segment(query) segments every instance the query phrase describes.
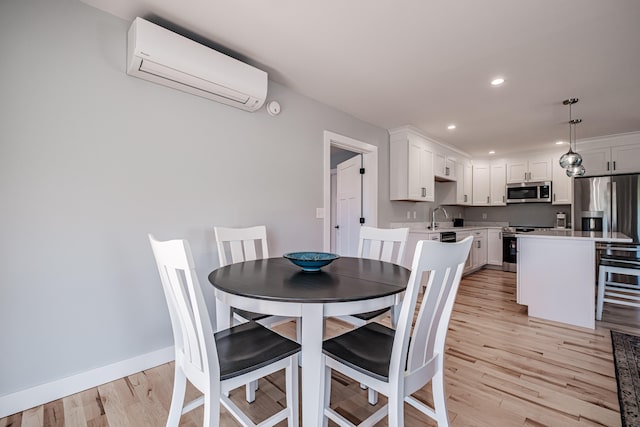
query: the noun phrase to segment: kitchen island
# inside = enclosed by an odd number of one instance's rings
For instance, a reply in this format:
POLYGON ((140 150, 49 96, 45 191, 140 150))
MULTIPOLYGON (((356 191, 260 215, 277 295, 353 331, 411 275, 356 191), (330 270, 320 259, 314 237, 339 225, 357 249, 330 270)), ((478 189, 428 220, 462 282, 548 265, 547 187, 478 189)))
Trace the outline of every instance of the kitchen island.
POLYGON ((615 243, 627 243, 633 240, 622 233, 587 232, 567 230, 548 230, 515 235, 518 239, 517 303, 528 306, 529 316, 560 322, 582 327, 595 329, 596 278, 596 242, 615 243))

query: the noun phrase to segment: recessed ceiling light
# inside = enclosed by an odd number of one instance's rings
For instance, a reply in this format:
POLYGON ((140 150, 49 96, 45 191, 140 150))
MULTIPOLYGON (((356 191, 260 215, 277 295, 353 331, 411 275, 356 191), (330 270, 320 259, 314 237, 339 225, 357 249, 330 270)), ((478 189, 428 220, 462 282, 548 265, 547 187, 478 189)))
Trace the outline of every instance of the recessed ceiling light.
POLYGON ((496 151, 493 150, 489 151, 489 154, 495 154, 495 152, 496 151))
POLYGON ((495 86, 499 86, 503 84, 505 80, 504 79, 504 78, 499 77, 497 78, 496 78, 491 81, 491 85, 495 86))
POLYGON ((557 145, 562 145, 566 143, 563 141, 558 141, 554 143, 557 145))
POLYGON ((449 124, 447 127, 447 129, 452 130, 456 129, 456 125, 454 124, 449 124))

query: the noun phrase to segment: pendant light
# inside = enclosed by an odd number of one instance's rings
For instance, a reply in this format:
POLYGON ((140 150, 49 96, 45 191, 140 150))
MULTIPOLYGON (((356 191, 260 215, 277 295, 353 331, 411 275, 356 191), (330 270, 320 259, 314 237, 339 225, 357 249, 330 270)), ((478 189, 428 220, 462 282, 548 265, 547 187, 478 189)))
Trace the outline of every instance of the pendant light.
POLYGON ((582 157, 577 153, 572 150, 572 144, 574 140, 572 137, 572 132, 574 129, 575 124, 572 119, 572 110, 571 106, 579 101, 577 98, 571 98, 563 101, 563 105, 569 105, 569 125, 570 132, 569 143, 570 147, 568 152, 561 156, 559 163, 562 168, 572 168, 580 166, 582 162, 582 157))
MULTIPOLYGON (((567 176, 572 177, 579 177, 585 175, 586 170, 582 164, 582 159, 580 155, 576 153, 573 153, 579 157, 580 157, 580 161, 577 165, 573 166, 568 166, 566 170, 567 176)), ((576 125, 583 121, 580 119, 574 119, 569 122, 571 127, 573 128, 573 138, 574 138, 573 142, 575 147, 577 138, 576 137, 576 125)))

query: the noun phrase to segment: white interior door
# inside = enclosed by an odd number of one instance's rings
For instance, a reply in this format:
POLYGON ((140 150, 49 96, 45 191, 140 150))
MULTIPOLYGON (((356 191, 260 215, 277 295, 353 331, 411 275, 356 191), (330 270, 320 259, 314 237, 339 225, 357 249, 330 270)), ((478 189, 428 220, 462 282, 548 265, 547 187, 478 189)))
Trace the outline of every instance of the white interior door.
POLYGON ((360 155, 340 163, 337 167, 337 210, 336 233, 336 253, 342 256, 356 256, 360 229, 360 222, 362 203, 362 182, 360 172, 361 164, 362 160, 360 155))
POLYGON ((337 246, 336 240, 337 232, 336 226, 337 224, 337 205, 336 201, 337 197, 336 195, 337 191, 337 172, 334 168, 331 172, 331 188, 330 211, 331 240, 331 253, 337 253, 336 245, 337 246))

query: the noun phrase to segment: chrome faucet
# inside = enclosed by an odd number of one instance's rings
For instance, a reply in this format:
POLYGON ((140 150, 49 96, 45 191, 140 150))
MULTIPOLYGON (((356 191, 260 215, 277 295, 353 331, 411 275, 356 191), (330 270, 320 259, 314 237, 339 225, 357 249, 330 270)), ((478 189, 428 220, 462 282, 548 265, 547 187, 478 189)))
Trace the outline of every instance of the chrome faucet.
POLYGON ((434 209, 433 208, 432 214, 431 229, 434 230, 437 228, 436 219, 435 221, 436 212, 441 209, 445 216, 445 219, 448 219, 448 215, 444 207, 438 207, 434 209))

